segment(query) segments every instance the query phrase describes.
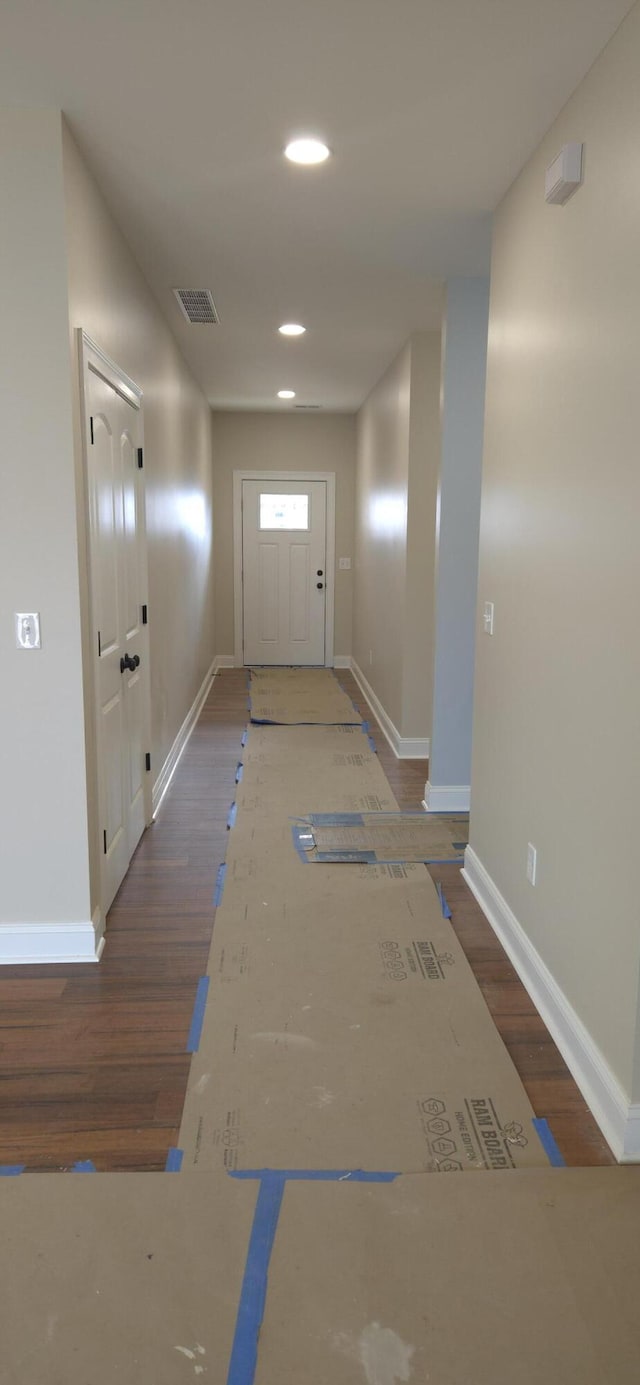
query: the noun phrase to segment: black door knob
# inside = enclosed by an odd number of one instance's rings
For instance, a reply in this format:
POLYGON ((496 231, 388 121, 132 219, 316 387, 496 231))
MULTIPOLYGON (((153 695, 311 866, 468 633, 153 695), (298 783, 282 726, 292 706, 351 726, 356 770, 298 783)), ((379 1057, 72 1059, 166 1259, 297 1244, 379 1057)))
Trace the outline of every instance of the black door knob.
POLYGON ((318 590, 322 590, 323 588, 323 584, 322 582, 318 582, 317 584, 317 588, 318 590))
POLYGON ((317 570, 317 575, 318 577, 322 577, 323 575, 323 570, 317 570))
POLYGON ((140 657, 137 653, 133 657, 133 661, 135 668, 139 667, 140 663, 140 657))
POLYGON ((120 665, 121 673, 124 673, 125 670, 134 671, 139 663, 139 656, 132 657, 126 652, 124 656, 120 661, 120 665))

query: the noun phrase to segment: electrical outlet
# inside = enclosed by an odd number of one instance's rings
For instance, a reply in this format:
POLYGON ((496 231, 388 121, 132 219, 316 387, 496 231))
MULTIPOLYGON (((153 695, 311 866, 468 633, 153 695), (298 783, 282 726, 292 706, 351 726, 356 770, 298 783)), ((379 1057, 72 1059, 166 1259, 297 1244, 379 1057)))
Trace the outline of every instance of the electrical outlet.
POLYGON ((485 602, 483 618, 484 632, 489 635, 493 635, 494 631, 494 604, 491 602, 485 602))
POLYGON ((532 886, 536 886, 537 864, 537 850, 533 844, 528 843, 527 850, 527 862, 526 873, 528 881, 532 886))

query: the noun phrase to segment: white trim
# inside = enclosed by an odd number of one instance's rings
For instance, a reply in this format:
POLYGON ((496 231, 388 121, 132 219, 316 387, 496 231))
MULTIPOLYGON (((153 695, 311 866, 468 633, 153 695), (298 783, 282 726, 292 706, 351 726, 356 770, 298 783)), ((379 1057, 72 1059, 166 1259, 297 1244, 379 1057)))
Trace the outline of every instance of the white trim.
POLYGON ((422 805, 427 812, 445 813, 450 812, 470 812, 470 785, 432 785, 428 780, 425 787, 425 795, 422 805))
POLYGON ((91 921, 67 923, 61 922, 0 924, 0 965, 76 963, 98 963, 104 946, 104 925, 98 909, 91 921))
POLYGON ((317 481, 327 483, 326 498, 325 653, 325 667, 333 667, 335 587, 335 505, 336 477, 335 472, 277 471, 267 471, 238 469, 233 471, 233 547, 235 667, 244 667, 243 639, 242 535, 242 484, 244 480, 295 482, 317 481))
POLYGON ((197 722, 201 710, 210 688, 211 682, 216 673, 215 660, 211 664, 190 710, 180 728, 162 768, 153 786, 152 802, 153 806, 153 818, 155 819, 180 759, 197 722))
POLYGON ((220 654, 215 656, 212 668, 214 677, 219 670, 226 668, 234 668, 236 664, 234 655, 228 655, 220 654))
POLYGON ((355 660, 351 659, 351 671, 363 694, 370 706, 385 736, 397 758, 402 759, 414 758, 419 759, 428 759, 430 752, 430 738, 412 738, 402 737, 360 669, 355 660))
POLYGON ((509 957, 561 1053, 615 1157, 621 1162, 640 1162, 640 1104, 632 1105, 597 1045, 526 934, 472 847, 467 847, 462 874, 509 957))

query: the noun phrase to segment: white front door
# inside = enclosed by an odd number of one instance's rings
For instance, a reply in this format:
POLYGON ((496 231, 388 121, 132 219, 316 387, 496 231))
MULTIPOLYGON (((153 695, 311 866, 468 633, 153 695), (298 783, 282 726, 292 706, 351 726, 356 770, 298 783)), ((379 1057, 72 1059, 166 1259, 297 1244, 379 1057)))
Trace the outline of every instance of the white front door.
POLYGON ((93 623, 96 645, 97 743, 98 760, 100 853, 102 858, 102 908, 105 915, 123 878, 147 820, 145 786, 148 716, 148 644, 146 622, 146 585, 141 454, 141 410, 125 398, 95 367, 85 360, 85 399, 88 429, 87 454, 93 623))
POLYGON ((242 484, 243 653, 244 663, 260 665, 323 665, 325 661, 326 537, 327 486, 325 481, 245 480, 242 484))

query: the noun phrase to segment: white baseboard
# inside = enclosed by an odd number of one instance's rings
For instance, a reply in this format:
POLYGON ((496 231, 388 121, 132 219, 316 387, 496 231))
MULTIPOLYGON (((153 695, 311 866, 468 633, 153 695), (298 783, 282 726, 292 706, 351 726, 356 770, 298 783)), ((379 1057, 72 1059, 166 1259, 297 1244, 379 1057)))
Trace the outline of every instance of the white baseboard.
POLYGON ((50 964, 65 963, 95 963, 99 961, 104 945, 104 925, 98 910, 92 920, 69 923, 62 922, 40 923, 0 923, 0 965, 50 964))
POLYGON ((445 813, 450 812, 470 812, 470 785, 432 785, 428 780, 425 787, 425 796, 422 805, 427 812, 445 813))
POLYGON ((553 1038, 614 1155, 621 1162, 640 1162, 640 1105, 631 1105, 605 1058, 538 953, 473 849, 466 847, 463 876, 508 955, 553 1038))
POLYGON ((212 667, 212 671, 213 677, 220 669, 229 668, 234 668, 236 664, 235 656, 227 654, 220 654, 215 656, 212 667))
POLYGON ((182 724, 161 770, 154 784, 152 794, 152 817, 155 818, 163 798, 168 788, 181 756, 192 733, 209 690, 212 679, 216 671, 216 660, 214 660, 207 673, 191 708, 182 724))
POLYGON ((355 661, 351 658, 350 663, 351 670, 364 696, 372 709, 389 744, 397 757, 401 759, 409 758, 428 759, 430 751, 430 738, 412 738, 402 737, 355 661))

